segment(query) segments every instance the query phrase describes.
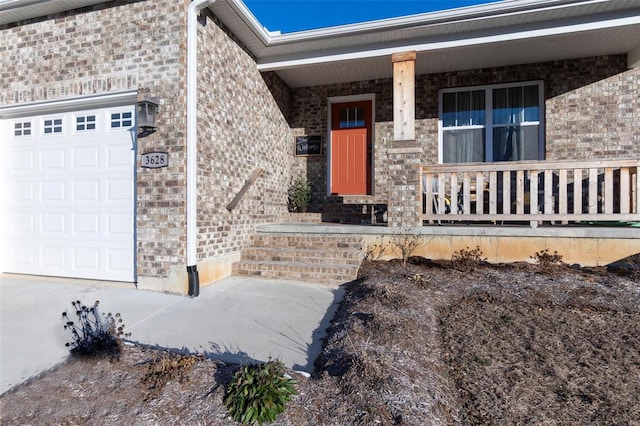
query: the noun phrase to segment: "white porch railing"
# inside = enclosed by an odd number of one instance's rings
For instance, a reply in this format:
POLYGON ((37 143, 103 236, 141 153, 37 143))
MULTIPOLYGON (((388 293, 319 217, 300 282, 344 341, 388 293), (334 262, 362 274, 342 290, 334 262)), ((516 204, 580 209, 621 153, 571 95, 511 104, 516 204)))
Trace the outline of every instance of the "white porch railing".
POLYGON ((637 193, 640 186, 640 160, 605 160, 601 161, 537 161, 493 163, 468 163, 422 166, 423 221, 527 221, 533 226, 540 221, 560 222, 579 221, 640 221, 640 198, 637 193))

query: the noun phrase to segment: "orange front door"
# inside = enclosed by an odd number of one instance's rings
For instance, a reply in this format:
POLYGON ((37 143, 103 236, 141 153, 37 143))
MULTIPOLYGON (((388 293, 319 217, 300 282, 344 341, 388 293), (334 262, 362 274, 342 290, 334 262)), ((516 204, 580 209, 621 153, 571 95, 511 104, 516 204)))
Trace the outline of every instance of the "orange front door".
POLYGON ((362 195, 371 194, 371 101, 349 102, 332 105, 331 158, 331 193, 338 195, 362 195))

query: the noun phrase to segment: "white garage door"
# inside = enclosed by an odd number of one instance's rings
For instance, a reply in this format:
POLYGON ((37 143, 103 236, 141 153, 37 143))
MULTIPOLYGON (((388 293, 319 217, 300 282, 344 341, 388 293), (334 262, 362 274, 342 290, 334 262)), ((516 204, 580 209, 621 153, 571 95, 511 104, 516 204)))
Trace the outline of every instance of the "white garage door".
POLYGON ((2 140, 5 204, 4 232, 5 246, 4 272, 133 282, 135 278, 134 266, 135 172, 135 114, 133 106, 126 106, 9 119, 4 121, 2 140))

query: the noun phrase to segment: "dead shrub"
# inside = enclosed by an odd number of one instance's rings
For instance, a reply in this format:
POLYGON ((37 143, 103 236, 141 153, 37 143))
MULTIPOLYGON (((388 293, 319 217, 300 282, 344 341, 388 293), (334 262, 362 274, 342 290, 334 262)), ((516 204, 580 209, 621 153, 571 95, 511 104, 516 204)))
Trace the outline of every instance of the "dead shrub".
POLYGON ((177 380, 181 383, 188 380, 188 374, 193 365, 198 361, 202 360, 202 356, 186 355, 166 352, 144 362, 145 370, 141 382, 146 389, 144 400, 148 401, 160 395, 163 388, 172 380, 177 380))
POLYGON ((451 264, 453 268, 459 271, 467 273, 471 272, 477 268, 477 267, 486 262, 486 258, 482 259, 482 252, 477 245, 475 249, 471 249, 468 247, 455 252, 454 253, 451 260, 451 264))
POLYGON ((562 256, 558 254, 558 252, 554 250, 553 254, 549 253, 549 250, 545 248, 544 250, 537 252, 532 256, 530 256, 536 263, 540 272, 553 272, 563 265, 562 256))
POLYGON ((386 282, 381 284, 373 286, 370 297, 384 306, 398 307, 402 306, 406 304, 405 295, 398 287, 397 285, 390 283, 386 282))
POLYGON ((415 275, 407 277, 410 281, 414 283, 417 288, 422 289, 427 289, 431 285, 430 278, 426 277, 422 274, 415 274, 415 275))
POLYGON ((366 261, 374 262, 379 260, 386 254, 387 246, 386 247, 380 238, 380 242, 373 243, 368 245, 367 246, 363 253, 363 259, 366 261))
POLYGON ((393 235, 391 243, 394 248, 394 251, 399 255, 402 260, 404 268, 406 267, 408 260, 412 256, 414 252, 421 244, 420 238, 416 235, 393 235))

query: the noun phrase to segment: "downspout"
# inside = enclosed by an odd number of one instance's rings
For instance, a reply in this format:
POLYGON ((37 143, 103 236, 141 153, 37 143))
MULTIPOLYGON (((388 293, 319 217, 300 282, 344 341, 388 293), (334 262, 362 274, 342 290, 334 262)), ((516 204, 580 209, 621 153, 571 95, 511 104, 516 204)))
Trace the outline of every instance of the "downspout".
POLYGON ((200 11, 216 1, 214 0, 194 0, 188 5, 187 40, 187 92, 186 97, 187 111, 186 146, 187 151, 186 184, 186 211, 187 215, 186 222, 187 231, 186 252, 188 283, 188 295, 196 298, 199 294, 199 278, 197 268, 197 254, 196 250, 197 242, 197 74, 197 37, 198 21, 197 16, 200 11))

